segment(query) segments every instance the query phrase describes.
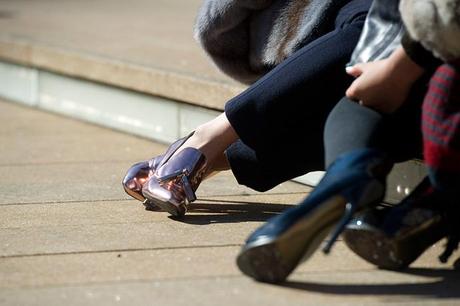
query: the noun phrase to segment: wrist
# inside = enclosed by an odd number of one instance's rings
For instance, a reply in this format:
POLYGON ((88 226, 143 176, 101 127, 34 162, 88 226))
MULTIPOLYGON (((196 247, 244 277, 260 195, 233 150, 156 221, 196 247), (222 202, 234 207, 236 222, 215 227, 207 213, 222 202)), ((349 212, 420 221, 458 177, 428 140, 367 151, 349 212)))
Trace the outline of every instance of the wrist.
POLYGON ((414 82, 422 76, 424 72, 424 68, 420 66, 416 63, 410 58, 402 47, 400 47, 391 55, 389 59, 391 63, 390 68, 392 73, 396 76, 398 76, 399 81, 406 83, 412 84, 414 82))

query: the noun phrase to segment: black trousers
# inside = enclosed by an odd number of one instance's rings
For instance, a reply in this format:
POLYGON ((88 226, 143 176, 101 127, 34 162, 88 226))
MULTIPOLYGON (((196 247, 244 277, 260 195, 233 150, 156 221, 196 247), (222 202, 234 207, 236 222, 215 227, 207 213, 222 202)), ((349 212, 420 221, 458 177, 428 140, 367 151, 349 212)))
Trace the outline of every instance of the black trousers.
POLYGON ((359 38, 371 0, 352 0, 342 7, 331 24, 331 32, 304 46, 238 96, 229 101, 225 107, 225 112, 231 124, 241 139, 229 147, 226 152, 231 168, 238 182, 258 191, 264 191, 272 188, 280 183, 313 170, 324 169, 323 131, 326 119, 329 113, 342 96, 352 80, 345 72, 344 68, 359 38))

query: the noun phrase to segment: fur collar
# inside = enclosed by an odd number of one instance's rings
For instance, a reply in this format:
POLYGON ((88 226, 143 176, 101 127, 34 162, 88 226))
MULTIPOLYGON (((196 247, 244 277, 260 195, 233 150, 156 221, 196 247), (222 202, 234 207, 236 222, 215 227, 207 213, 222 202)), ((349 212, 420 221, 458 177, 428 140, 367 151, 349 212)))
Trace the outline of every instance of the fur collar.
POLYGON ((326 33, 331 25, 332 17, 348 0, 204 0, 197 17, 195 28, 195 37, 215 63, 223 72, 244 83, 252 83, 275 66, 280 63, 300 47, 326 33))
POLYGON ((433 52, 434 55, 446 61, 452 61, 460 59, 460 0, 401 0, 400 5, 400 9, 401 15, 408 32, 412 38, 421 43, 424 47, 433 52))

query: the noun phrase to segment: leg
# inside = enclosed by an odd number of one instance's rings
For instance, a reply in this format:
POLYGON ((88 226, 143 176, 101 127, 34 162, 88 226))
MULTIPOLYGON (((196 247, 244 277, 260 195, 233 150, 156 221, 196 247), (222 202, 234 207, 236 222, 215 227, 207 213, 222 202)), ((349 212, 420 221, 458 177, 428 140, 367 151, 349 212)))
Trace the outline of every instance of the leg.
POLYGON ((369 211, 359 216, 351 222, 344 234, 344 239, 346 243, 356 254, 379 267, 393 270, 405 268, 415 260, 429 247, 437 241, 447 236, 448 240, 445 252, 439 257, 442 262, 446 262, 460 240, 457 220, 458 212, 457 198, 460 179, 460 135, 459 130, 460 111, 458 103, 460 96, 460 79, 453 68, 442 65, 431 79, 429 90, 424 99, 422 122, 424 153, 425 160, 429 169, 429 178, 425 178, 404 200, 395 207, 369 211))
POLYGON ((229 101, 225 107, 225 113, 196 129, 195 134, 186 141, 183 147, 193 147, 203 152, 211 168, 218 170, 231 168, 239 183, 260 191, 268 190, 282 182, 315 169, 322 169, 323 162, 322 132, 327 115, 352 80, 344 71, 344 67, 359 37, 369 5, 368 0, 353 0, 340 10, 330 33, 304 46, 241 94, 229 101), (226 159, 222 154, 227 148, 226 159), (283 161, 289 161, 288 168, 283 161))
POLYGON ((332 229, 336 226, 329 241, 323 250, 327 253, 336 239, 357 211, 375 206, 383 199, 385 190, 385 179, 390 170, 394 160, 413 154, 412 148, 416 148, 419 141, 412 142, 407 140, 416 138, 412 133, 419 130, 419 125, 411 125, 412 119, 417 120, 418 103, 408 103, 393 115, 384 116, 345 98, 333 110, 326 124, 325 135, 325 143, 328 166, 326 174, 316 188, 298 205, 271 219, 250 236, 238 257, 237 263, 241 271, 249 276, 261 281, 274 282, 283 281, 298 264, 310 256, 332 229), (393 133, 396 127, 406 128, 396 135, 393 133))
MULTIPOLYGON (((159 205, 169 206, 175 214, 185 213, 185 203, 193 201, 195 197, 194 192, 209 169, 216 167, 220 169, 227 167, 222 153, 239 137, 244 144, 254 152, 257 172, 253 177, 242 181, 237 174, 239 170, 238 156, 227 155, 229 161, 239 182, 259 190, 266 190, 315 166, 320 167, 322 160, 321 132, 327 114, 351 80, 345 73, 343 69, 358 39, 370 4, 370 0, 352 0, 339 11, 330 33, 306 45, 240 95, 227 103, 225 113, 214 120, 197 128, 196 132, 185 140, 173 144, 158 164, 158 169, 154 168, 144 180, 147 184, 142 185, 142 194, 159 205), (299 140, 307 139, 314 149, 307 153, 309 147, 302 145, 298 147, 299 140), (280 159, 289 161, 289 167, 280 163, 280 159), (158 180, 149 179, 154 175, 158 180), (173 210, 179 206, 181 211, 173 210)), ((155 164, 155 159, 148 164, 155 164)))
POLYGON ((421 109, 421 102, 426 91, 427 76, 420 80, 414 87, 406 104, 393 114, 385 115, 361 105, 344 97, 332 111, 327 120, 324 135, 326 165, 328 166, 334 162, 340 155, 354 150, 363 148, 376 149, 386 153, 392 161, 399 162, 407 160, 411 158, 421 157, 422 147, 422 136, 420 131, 421 109))
POLYGON ((233 172, 239 183, 260 191, 268 190, 282 182, 312 170, 322 169, 324 165, 322 133, 327 115, 334 106, 352 80, 344 71, 344 67, 359 37, 368 7, 368 1, 363 5, 363 1, 351 1, 337 16, 334 30, 323 37, 303 47, 244 92, 227 103, 225 110, 229 121, 242 140, 231 145, 226 154, 233 172))
POLYGON ((238 136, 229 122, 225 113, 223 113, 211 121, 197 127, 194 133, 182 146, 183 148, 190 147, 198 149, 206 156, 209 167, 209 171, 216 170, 216 171, 227 170, 229 167, 228 163, 224 155, 224 151, 228 148, 228 146, 238 140, 238 136))

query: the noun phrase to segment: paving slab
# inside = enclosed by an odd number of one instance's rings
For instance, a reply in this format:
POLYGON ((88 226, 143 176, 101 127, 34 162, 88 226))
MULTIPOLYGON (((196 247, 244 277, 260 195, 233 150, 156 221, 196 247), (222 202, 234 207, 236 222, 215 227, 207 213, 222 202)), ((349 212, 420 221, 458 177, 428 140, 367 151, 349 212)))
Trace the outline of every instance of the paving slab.
POLYGON ((70 305, 111 305, 115 303, 121 305, 214 305, 218 304, 239 305, 397 305, 457 305, 459 294, 457 288, 458 274, 451 271, 418 269, 407 273, 372 270, 364 271, 328 273, 308 273, 281 286, 257 283, 244 277, 210 277, 156 281, 141 281, 43 288, 19 289, 0 289, 1 298, 6 303, 12 303, 32 305, 56 305, 64 303, 70 305))
MULTIPOLYGON (((225 171, 203 182, 198 190, 197 195, 199 197, 231 196, 234 195, 262 195, 262 193, 238 184, 231 171, 225 171)), ((311 188, 302 184, 297 183, 290 181, 283 183, 268 191, 264 192, 264 194, 283 194, 300 193, 304 194, 312 189, 311 188)))
MULTIPOLYGON (((47 164, 32 164, 8 166, 0 166, 0 201, 0 205, 19 203, 35 203, 67 201, 89 201, 129 199, 121 187, 121 181, 127 170, 133 162, 71 162, 67 163, 47 164)), ((230 172, 226 172, 203 183, 198 193, 198 197, 222 195, 237 195, 257 194, 259 193, 238 185, 230 172)), ((305 192, 309 188, 299 184, 287 182, 273 189, 268 193, 305 192)))
MULTIPOLYGON (((239 246, 207 247, 204 253, 202 248, 186 248, 134 251, 118 251, 94 253, 47 255, 5 258, 0 261, 0 290, 19 288, 28 289, 72 286, 97 287, 103 284, 128 284, 136 282, 164 284, 173 281, 180 283, 184 281, 206 279, 243 279, 235 264, 235 258, 240 248, 239 246)), ((384 271, 378 270, 355 256, 339 241, 330 256, 318 252, 308 261, 300 266, 281 287, 302 291, 318 292, 323 294, 342 295, 346 298, 359 294, 371 296, 373 294, 384 295, 390 302, 393 295, 429 296, 435 295, 434 289, 444 286, 444 291, 435 294, 443 297, 458 297, 455 284, 460 278, 459 272, 450 270, 447 265, 433 264, 432 256, 441 250, 440 245, 435 246, 414 263, 410 269, 400 272, 384 271), (405 289, 397 288, 398 284, 405 289)), ((263 289, 266 285, 254 283, 252 295, 263 294, 263 289)), ((208 293, 213 296, 214 289, 208 293)), ((273 300, 269 305, 276 305, 273 300)), ((277 287, 273 286, 272 291, 277 287)))
POLYGON ((111 130, 68 118, 12 103, 0 102, 0 120, 1 124, 0 135, 0 149, 2 158, 0 162, 0 166, 8 165, 64 163, 86 162, 127 161, 134 162, 162 152, 166 149, 164 145, 123 133, 115 133, 111 130))
POLYGON ((183 218, 176 220, 169 218, 166 212, 143 211, 142 205, 135 201, 69 203, 21 205, 10 205, 0 208, 0 212, 5 218, 0 224, 0 242, 0 257, 45 254, 81 252, 93 252, 111 250, 170 248, 201 246, 216 246, 241 244, 250 232, 270 217, 290 206, 286 204, 277 204, 273 202, 297 201, 302 195, 293 195, 266 195, 257 197, 258 201, 247 196, 230 199, 223 203, 216 201, 193 204, 190 213, 183 218), (250 200, 246 204, 243 199, 250 200))
POLYGON ((38 228, 47 227, 54 227, 74 225, 109 224, 114 224, 136 222, 159 222, 164 218, 166 223, 169 220, 160 212, 156 212, 146 211, 140 202, 132 200, 122 200, 116 201, 110 200, 108 201, 78 202, 70 202, 42 203, 15 205, 4 205, 0 206, 0 214, 2 217, 0 221, 0 229, 38 228), (161 218, 156 215, 162 214, 161 218))
POLYGON ((40 228, 2 229, 0 236, 0 257, 63 253, 82 252, 95 252, 111 250, 123 250, 169 248, 174 248, 192 246, 219 246, 240 244, 254 227, 249 223, 243 223, 239 226, 230 228, 224 224, 217 224, 209 225, 205 230, 195 225, 147 222, 143 223, 100 224, 81 226, 65 226, 40 228))
POLYGON ((128 198, 120 187, 121 185, 121 179, 129 163, 123 162, 109 162, 105 163, 99 162, 85 162, 81 163, 45 164, 10 166, 0 166, 0 193, 2 196, 0 199, 0 205, 8 204, 53 202, 66 201, 116 200, 128 198))
MULTIPOLYGON (((162 281, 174 279, 182 279, 212 277, 237 277, 242 276, 234 263, 241 246, 223 246, 221 247, 207 247, 205 253, 202 248, 169 248, 154 250, 115 251, 91 253, 45 255, 3 258, 0 262, 0 288, 19 288, 44 287, 83 284, 83 285, 113 282, 148 281, 162 281)), ((308 273, 354 271, 373 270, 372 266, 353 255, 342 243, 338 243, 332 256, 326 259, 330 264, 326 265, 317 264, 325 261, 325 255, 319 252, 309 261, 298 268, 292 278, 308 273), (347 264, 343 264, 338 258, 346 259, 347 264)))
POLYGON ((0 148, 2 159, 0 163, 0 191, 1 195, 0 204, 46 202, 105 199, 120 199, 127 198, 120 188, 120 183, 126 168, 135 161, 148 154, 158 154, 164 150, 165 146, 142 139, 84 123, 2 101, 0 105, 0 117, 2 128, 0 132, 0 148))
MULTIPOLYGON (((0 228, 9 229, 35 227, 47 227, 76 225, 107 224, 113 224, 137 222, 172 222, 167 213, 159 211, 145 209, 139 201, 133 200, 105 200, 103 201, 35 203, 31 204, 7 205, 0 206, 0 228)), ((306 194, 267 194, 263 195, 211 197, 204 199, 199 199, 190 205, 187 215, 174 221, 181 223, 203 225, 217 223, 261 222, 276 214, 290 207, 302 199, 306 194)))

